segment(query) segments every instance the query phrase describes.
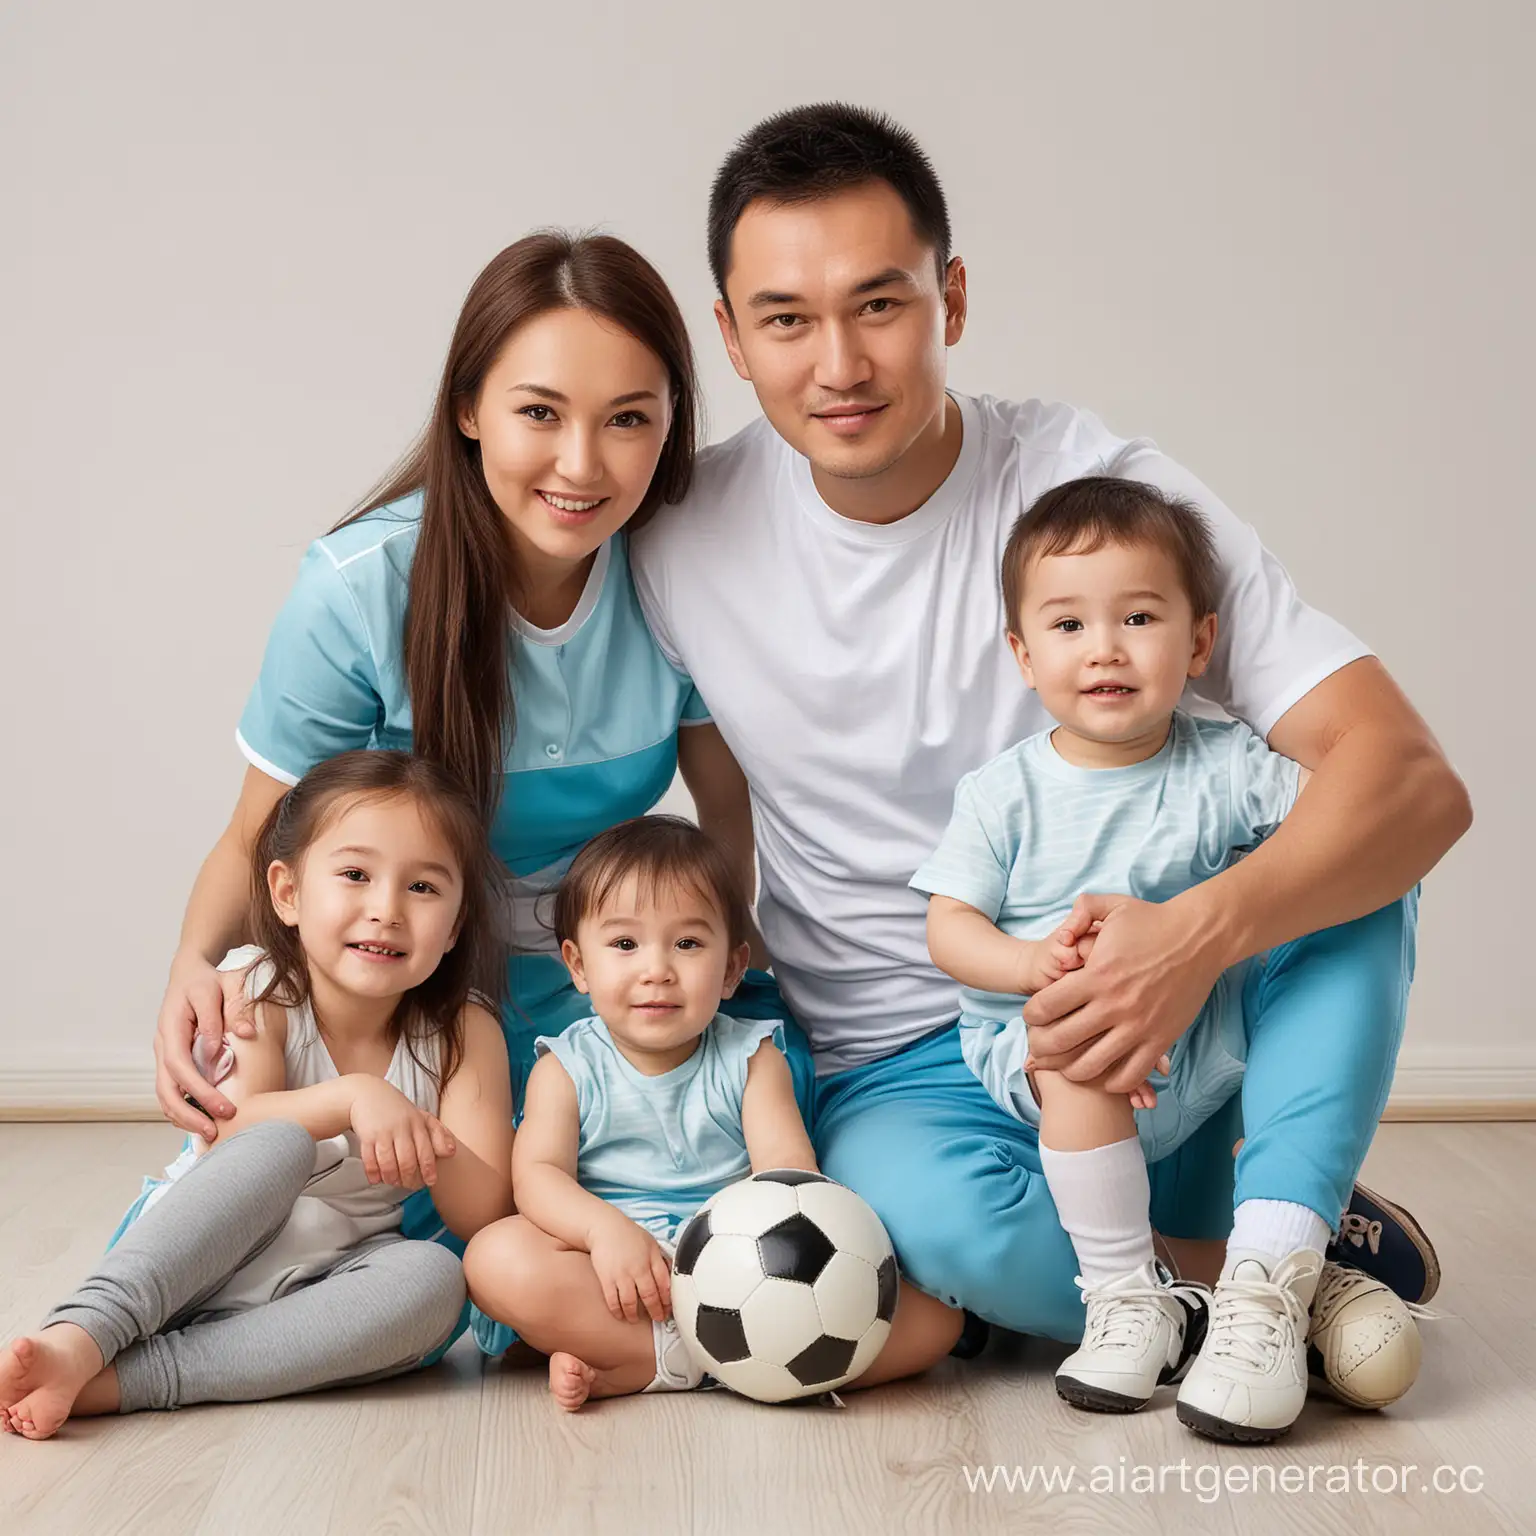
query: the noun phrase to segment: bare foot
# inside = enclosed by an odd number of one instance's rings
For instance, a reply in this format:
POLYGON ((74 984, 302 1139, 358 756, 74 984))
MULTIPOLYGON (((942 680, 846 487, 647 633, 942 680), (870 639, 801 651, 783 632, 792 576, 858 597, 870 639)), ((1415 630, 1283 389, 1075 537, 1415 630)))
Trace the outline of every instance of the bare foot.
POLYGON ((59 1323, 36 1335, 18 1338, 0 1352, 0 1405, 8 1431, 36 1441, 50 1437, 66 1421, 82 1388, 103 1370, 101 1351, 87 1332, 73 1324, 59 1323))
POLYGON ((567 1412, 575 1412, 588 1400, 597 1374, 595 1369, 568 1352, 555 1352, 549 1358, 549 1382, 551 1392, 558 1406, 567 1412))

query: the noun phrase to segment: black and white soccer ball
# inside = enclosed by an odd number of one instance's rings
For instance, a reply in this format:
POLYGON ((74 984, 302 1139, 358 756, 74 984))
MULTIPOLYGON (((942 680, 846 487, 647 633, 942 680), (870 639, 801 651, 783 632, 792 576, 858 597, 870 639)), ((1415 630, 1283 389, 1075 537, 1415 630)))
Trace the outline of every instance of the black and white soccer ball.
POLYGON ((678 1327, 697 1364, 729 1388, 758 1401, 776 1403, 826 1392, 862 1374, 878 1355, 890 1331, 898 1295, 898 1270, 890 1239, 875 1212, 853 1191, 817 1173, 789 1169, 764 1171, 719 1191, 685 1224, 677 1239, 672 1282, 672 1311, 678 1327))

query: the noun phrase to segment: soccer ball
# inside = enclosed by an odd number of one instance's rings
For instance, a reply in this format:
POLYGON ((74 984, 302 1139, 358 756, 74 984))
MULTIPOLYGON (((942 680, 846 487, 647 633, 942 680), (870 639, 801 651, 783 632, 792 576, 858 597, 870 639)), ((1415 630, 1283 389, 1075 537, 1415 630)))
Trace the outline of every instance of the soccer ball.
POLYGON ((1307 1353, 1310 1377, 1341 1401, 1361 1409, 1379 1409, 1399 1400, 1414 1383, 1421 1363, 1421 1342, 1417 1327, 1405 1303, 1384 1285, 1361 1272, 1343 1265, 1327 1264, 1313 1303, 1307 1353))
POLYGON ((873 1210, 851 1190, 816 1173, 790 1169, 764 1171, 717 1192, 680 1230, 673 1267, 672 1307, 677 1326, 697 1364, 729 1388, 761 1402, 776 1403, 826 1392, 862 1374, 878 1355, 890 1331, 898 1294, 898 1270, 889 1237, 873 1210))

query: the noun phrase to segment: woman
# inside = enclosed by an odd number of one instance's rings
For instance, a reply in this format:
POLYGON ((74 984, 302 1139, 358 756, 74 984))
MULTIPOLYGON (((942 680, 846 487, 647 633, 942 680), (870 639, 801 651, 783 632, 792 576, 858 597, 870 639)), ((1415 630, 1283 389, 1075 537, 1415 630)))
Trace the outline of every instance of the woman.
MULTIPOLYGON (((430 421, 417 447, 364 507, 310 547, 273 633, 236 737, 249 765, 232 819, 197 876, 157 1026, 157 1093, 164 1114, 183 1129, 211 1138, 232 1107, 198 1071, 190 1051, 195 1034, 218 1038, 226 1025, 217 959, 245 939, 250 841, 274 802, 315 762, 355 747, 412 748, 448 766, 469 786, 487 815, 492 845, 509 872, 510 1006, 503 1019, 518 1101, 537 1033, 556 1033, 590 1009, 569 984, 537 905, 590 836, 657 803, 679 765, 701 817, 749 875, 752 830, 720 809, 737 802, 741 775, 689 680, 666 661, 646 629, 629 578, 625 530, 686 491, 696 444, 698 400, 692 353, 681 316, 659 273, 617 238, 530 235, 499 254, 474 282, 459 316, 430 421)), ((741 991, 733 1009, 747 1016, 784 1016, 771 981, 741 991)), ((407 1205, 407 1236, 444 1235, 424 1193, 407 1205)), ((809 1054, 796 1031, 796 1086, 805 1104, 811 1084, 809 1054)))

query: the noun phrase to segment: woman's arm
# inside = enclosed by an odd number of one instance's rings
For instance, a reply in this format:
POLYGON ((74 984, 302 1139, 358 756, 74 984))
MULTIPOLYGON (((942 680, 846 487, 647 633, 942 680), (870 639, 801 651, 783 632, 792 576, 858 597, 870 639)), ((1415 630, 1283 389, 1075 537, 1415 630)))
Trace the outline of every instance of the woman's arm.
POLYGON ((457 1236, 466 1240, 486 1225, 513 1213, 511 1169, 513 1151, 512 1102, 508 1056, 500 1024, 486 1008, 471 1004, 463 1014, 464 1052, 462 1063, 442 1091, 438 1117, 457 1143, 453 1156, 438 1163, 432 1200, 445 1225, 457 1236))
POLYGON ((815 1156, 794 1092, 793 1078, 786 1058, 771 1039, 763 1039, 749 1061, 742 1105, 743 1134, 754 1173, 777 1167, 819 1171, 815 1156))
MULTIPOLYGON (((228 1120, 235 1111, 230 1099, 202 1077, 193 1060, 192 1043, 198 1033, 216 1043, 226 1031, 224 995, 216 967, 220 959, 246 936, 251 895, 250 856, 259 828, 288 786, 253 767, 247 769, 233 817, 201 868, 190 897, 160 1011, 155 1041, 157 1098, 164 1116, 179 1127, 211 1141, 217 1134, 212 1117, 228 1120), (207 1111, 206 1116, 186 1101, 186 1093, 207 1111)), ((247 1020, 230 1018, 227 1027, 244 1036, 252 1027, 247 1020)))
MULTIPOLYGON (((749 788, 744 775, 717 727, 710 723, 680 726, 678 734, 678 769, 694 802, 700 828, 723 848, 737 878, 741 890, 750 903, 756 888, 754 836, 749 788)), ((771 960, 754 924, 749 934, 752 965, 766 970, 771 960)))
POLYGON ((582 1189, 576 1179, 580 1134, 578 1100, 574 1084, 557 1058, 547 1055, 537 1062, 528 1079, 523 1117, 513 1146, 512 1163, 513 1187, 518 1211, 542 1230, 579 1251, 590 1252, 593 1231, 616 1217, 627 1223, 630 1219, 600 1198, 582 1189))

